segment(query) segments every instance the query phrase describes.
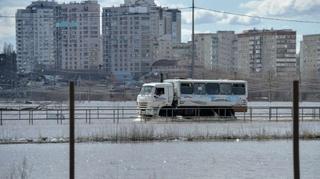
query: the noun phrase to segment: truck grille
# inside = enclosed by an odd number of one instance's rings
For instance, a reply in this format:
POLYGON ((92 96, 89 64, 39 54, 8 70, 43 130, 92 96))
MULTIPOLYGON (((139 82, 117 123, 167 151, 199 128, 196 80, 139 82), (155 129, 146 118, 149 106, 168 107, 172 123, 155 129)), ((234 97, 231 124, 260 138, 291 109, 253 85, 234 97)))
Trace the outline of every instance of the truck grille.
POLYGON ((147 104, 149 103, 145 102, 139 102, 139 108, 147 108, 147 104))

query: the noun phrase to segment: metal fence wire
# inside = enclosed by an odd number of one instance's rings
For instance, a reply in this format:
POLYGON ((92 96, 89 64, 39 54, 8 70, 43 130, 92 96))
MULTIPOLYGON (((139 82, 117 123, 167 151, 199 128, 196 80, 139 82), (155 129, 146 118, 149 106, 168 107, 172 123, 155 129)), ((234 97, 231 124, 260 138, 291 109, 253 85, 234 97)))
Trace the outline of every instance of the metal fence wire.
MULTIPOLYGON (((87 124, 91 124, 95 121, 105 121, 109 120, 113 123, 118 123, 124 121, 132 120, 140 118, 144 121, 155 119, 163 119, 166 121, 178 121, 184 118, 178 115, 174 115, 174 111, 178 109, 166 109, 164 115, 160 117, 143 117, 139 116, 139 109, 134 106, 104 107, 96 107, 88 106, 88 107, 75 108, 75 119, 78 121, 83 121, 87 124)), ((189 121, 196 120, 218 120, 216 119, 228 120, 257 121, 261 120, 266 121, 279 121, 292 120, 292 107, 284 106, 281 107, 277 106, 267 107, 264 106, 260 107, 248 107, 247 112, 236 112, 235 115, 227 116, 202 116, 200 111, 198 109, 188 108, 188 110, 191 110, 195 113, 191 116, 186 117, 189 121)), ((63 121, 67 121, 69 117, 69 109, 65 107, 60 108, 50 108, 34 109, 30 108, 14 109, 0 109, 0 125, 4 125, 6 121, 28 121, 28 125, 33 125, 35 121, 56 121, 57 124, 63 124, 63 121)), ((300 107, 299 109, 300 121, 309 120, 320 121, 320 106, 318 107, 300 107)), ((213 109, 219 113, 224 113, 220 111, 227 111, 227 108, 213 109)))

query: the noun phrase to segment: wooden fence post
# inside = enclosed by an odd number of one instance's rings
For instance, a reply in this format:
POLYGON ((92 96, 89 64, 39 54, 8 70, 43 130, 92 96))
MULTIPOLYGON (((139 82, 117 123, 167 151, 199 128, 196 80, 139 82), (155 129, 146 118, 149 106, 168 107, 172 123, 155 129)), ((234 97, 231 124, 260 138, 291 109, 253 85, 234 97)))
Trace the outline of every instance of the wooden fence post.
POLYGON ((69 138, 70 136, 69 143, 69 164, 69 172, 70 179, 74 179, 75 177, 75 170, 74 172, 75 166, 75 160, 74 155, 75 157, 74 140, 74 113, 75 109, 74 102, 74 82, 72 81, 70 82, 69 91, 69 116, 70 123, 69 128, 69 138))
POLYGON ((294 179, 300 179, 300 170, 299 151, 299 81, 295 80, 294 82, 293 80, 293 163, 294 175, 294 179))

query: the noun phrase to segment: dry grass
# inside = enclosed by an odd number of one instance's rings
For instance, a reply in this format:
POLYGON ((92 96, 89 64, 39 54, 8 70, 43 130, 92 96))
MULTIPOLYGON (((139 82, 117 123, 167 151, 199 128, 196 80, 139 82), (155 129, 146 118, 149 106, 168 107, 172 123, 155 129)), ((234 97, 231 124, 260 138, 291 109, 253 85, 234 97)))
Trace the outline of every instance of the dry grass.
MULTIPOLYGON (((190 141, 224 140, 267 140, 288 139, 292 138, 291 130, 284 131, 279 129, 270 131, 271 129, 263 126, 256 129, 250 130, 242 127, 235 129, 226 125, 224 130, 215 131, 209 127, 206 128, 194 126, 189 127, 176 125, 166 125, 160 126, 156 124, 134 123, 135 124, 124 125, 118 124, 111 126, 100 126, 87 133, 86 129, 79 129, 77 134, 76 142, 100 142, 104 141, 117 142, 122 142, 167 141, 173 140, 190 141)), ((61 143, 68 142, 68 137, 59 136, 52 138, 45 137, 39 134, 38 138, 34 139, 24 138, 14 139, 0 138, 0 144, 11 143, 61 143)), ((300 139, 307 139, 316 140, 320 139, 320 131, 315 129, 302 129, 300 132, 300 139)))
MULTIPOLYGON (((194 128, 187 131, 181 131, 176 128, 171 128, 169 127, 164 129, 160 132, 155 130, 155 126, 151 125, 133 124, 135 125, 123 126, 117 126, 111 133, 105 134, 101 133, 97 135, 93 135, 89 137, 82 137, 78 138, 78 142, 93 142, 97 141, 126 142, 134 142, 141 141, 139 142, 150 141, 168 141, 172 140, 191 141, 198 141, 221 140, 273 140, 290 139, 292 138, 292 134, 288 132, 282 133, 280 131, 276 132, 269 132, 264 128, 252 132, 244 131, 234 131, 227 129, 225 133, 215 133, 211 131, 207 128, 206 130, 201 130, 197 128, 194 128)), ((306 130, 301 132, 300 139, 320 139, 320 132, 316 131, 310 131, 306 130)))
POLYGON ((8 176, 3 177, 6 179, 28 179, 30 177, 31 171, 31 167, 28 163, 26 158, 24 158, 22 162, 19 164, 12 167, 9 174, 8 175, 8 176))

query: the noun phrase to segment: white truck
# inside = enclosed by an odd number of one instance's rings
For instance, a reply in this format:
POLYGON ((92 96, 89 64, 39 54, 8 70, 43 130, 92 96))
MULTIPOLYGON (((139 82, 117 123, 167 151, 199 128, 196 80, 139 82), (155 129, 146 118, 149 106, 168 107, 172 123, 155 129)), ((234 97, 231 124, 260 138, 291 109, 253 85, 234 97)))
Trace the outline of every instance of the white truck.
POLYGON ((234 116, 235 112, 247 112, 247 99, 248 93, 247 86, 247 82, 242 80, 209 80, 187 79, 168 79, 163 82, 153 83, 144 83, 137 98, 137 103, 140 115, 145 116, 174 116, 172 115, 191 116, 197 115, 204 116, 234 116))

